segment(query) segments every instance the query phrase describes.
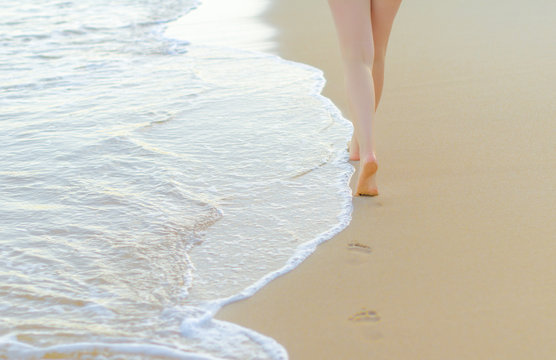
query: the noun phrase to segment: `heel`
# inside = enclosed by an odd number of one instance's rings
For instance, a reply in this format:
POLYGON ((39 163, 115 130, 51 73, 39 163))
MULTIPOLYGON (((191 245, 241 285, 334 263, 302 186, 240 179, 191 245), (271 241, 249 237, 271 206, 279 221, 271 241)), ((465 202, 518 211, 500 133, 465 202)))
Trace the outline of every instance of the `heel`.
POLYGON ((371 161, 364 164, 360 170, 360 173, 357 188, 356 194, 360 196, 378 196, 378 190, 376 184, 375 175, 378 169, 378 165, 375 161, 371 161))

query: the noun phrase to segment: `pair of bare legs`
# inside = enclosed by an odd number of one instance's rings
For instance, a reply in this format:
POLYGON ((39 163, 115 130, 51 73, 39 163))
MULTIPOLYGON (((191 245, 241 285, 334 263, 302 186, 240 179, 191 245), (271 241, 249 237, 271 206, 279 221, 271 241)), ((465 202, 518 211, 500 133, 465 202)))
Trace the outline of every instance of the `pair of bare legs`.
POLYGON ((336 26, 344 67, 345 79, 350 108, 353 118, 354 131, 350 146, 350 160, 360 160, 360 171, 355 195, 362 195, 373 196, 378 195, 375 176, 378 168, 375 152, 373 133, 374 116, 382 94, 384 75, 384 64, 387 45, 392 25, 402 0, 328 0, 329 4, 336 26))

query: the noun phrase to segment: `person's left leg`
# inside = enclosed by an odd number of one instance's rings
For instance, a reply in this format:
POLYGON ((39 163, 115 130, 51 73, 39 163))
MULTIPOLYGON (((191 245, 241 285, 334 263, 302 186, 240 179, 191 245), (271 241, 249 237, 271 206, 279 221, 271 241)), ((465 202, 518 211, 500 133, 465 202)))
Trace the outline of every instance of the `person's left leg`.
POLYGON ((354 129, 354 140, 357 139, 360 162, 360 169, 356 192, 357 195, 368 195, 373 196, 378 194, 375 179, 375 174, 378 168, 374 148, 373 130, 374 108, 374 86, 372 76, 372 71, 374 55, 373 39, 372 34, 370 0, 328 0, 336 26, 343 63, 347 94, 352 112, 354 129))

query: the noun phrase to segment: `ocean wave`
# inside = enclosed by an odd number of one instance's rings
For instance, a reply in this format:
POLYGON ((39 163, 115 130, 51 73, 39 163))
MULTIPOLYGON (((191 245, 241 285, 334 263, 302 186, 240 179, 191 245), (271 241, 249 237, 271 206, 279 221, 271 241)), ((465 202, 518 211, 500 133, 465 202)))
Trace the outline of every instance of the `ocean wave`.
POLYGON ((0 133, 2 152, 0 179, 0 254, 5 261, 0 268, 0 307, 5 315, 0 323, 0 357, 32 358, 53 356, 90 358, 107 357, 166 358, 287 359, 287 352, 272 339, 232 324, 212 319, 219 307, 251 295, 274 278, 296 267, 321 243, 343 229, 351 218, 351 195, 347 184, 353 171, 344 146, 352 127, 329 100, 319 95, 325 82, 320 70, 271 55, 220 47, 196 45, 163 37, 164 24, 197 5, 193 2, 161 1, 80 3, 47 1, 43 8, 24 0, 28 6, 7 8, 13 19, 0 25, 10 39, 0 59, 20 69, 13 73, 0 68, 0 78, 10 95, 3 97, 1 118, 5 131, 0 133), (29 34, 28 22, 39 25, 29 34), (106 19, 99 18, 105 9, 106 19))

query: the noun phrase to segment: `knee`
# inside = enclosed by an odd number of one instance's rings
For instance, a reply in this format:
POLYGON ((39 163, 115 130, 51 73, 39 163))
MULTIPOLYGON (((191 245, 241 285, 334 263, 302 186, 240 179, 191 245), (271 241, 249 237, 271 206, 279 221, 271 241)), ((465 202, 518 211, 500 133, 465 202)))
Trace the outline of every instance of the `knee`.
POLYGON ((365 43, 363 42, 352 42, 354 43, 347 44, 343 46, 342 53, 344 60, 347 64, 362 65, 372 68, 375 57, 375 53, 372 42, 365 43))

